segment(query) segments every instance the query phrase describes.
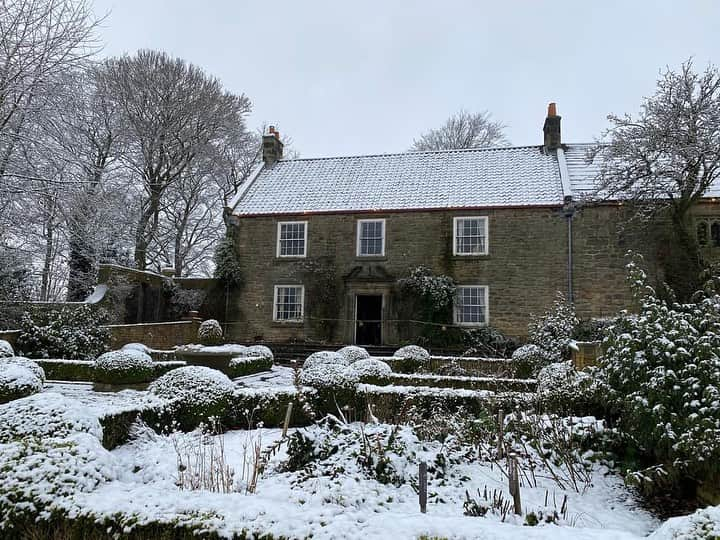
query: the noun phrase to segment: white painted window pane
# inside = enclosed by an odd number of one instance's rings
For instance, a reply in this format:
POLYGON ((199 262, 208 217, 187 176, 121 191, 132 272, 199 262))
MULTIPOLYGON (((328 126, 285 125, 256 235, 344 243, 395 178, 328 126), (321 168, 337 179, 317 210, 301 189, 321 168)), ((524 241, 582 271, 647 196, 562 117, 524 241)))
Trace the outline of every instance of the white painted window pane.
POLYGON ((302 287, 278 287, 276 294, 276 320, 290 320, 301 319, 302 315, 302 287))
POLYGON ((456 252, 460 254, 481 254, 485 252, 485 240, 486 236, 485 225, 485 219, 481 218, 470 218, 466 219, 458 219, 456 222, 456 252))
POLYGON ((360 228, 360 255, 382 255, 383 252, 384 222, 380 221, 359 222, 360 228))
POLYGON ((484 324, 486 320, 485 314, 486 310, 485 301, 485 287, 459 287, 456 302, 456 323, 467 323, 484 324))
POLYGON ((305 223, 289 223, 280 225, 280 255, 285 256, 301 256, 305 254, 305 223))

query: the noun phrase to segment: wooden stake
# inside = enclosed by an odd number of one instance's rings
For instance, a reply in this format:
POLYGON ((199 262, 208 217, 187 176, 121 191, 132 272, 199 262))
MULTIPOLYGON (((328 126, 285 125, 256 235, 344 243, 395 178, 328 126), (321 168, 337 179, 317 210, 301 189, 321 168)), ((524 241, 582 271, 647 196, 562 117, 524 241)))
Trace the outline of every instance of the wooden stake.
POLYGON ((517 515, 522 515, 522 511, 520 495, 519 475, 517 457, 513 454, 508 455, 508 467, 509 489, 511 496, 512 494, 514 505, 514 513, 517 515))
POLYGON ((502 409, 498 409, 498 430, 497 453, 497 459, 502 459, 504 452, 504 413, 502 409))
POLYGON ((292 413, 293 406, 293 402, 291 401, 288 405, 283 426, 282 436, 283 440, 286 437, 290 422, 292 413))
POLYGON ((423 461, 419 465, 419 497, 420 509, 421 513, 427 513, 427 463, 423 461))

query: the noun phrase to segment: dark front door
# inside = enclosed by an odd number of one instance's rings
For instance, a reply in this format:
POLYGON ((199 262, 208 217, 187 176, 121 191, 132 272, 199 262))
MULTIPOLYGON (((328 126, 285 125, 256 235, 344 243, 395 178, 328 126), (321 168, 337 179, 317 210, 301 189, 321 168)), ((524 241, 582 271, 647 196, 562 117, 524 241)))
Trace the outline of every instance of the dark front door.
POLYGON ((382 295, 356 295, 356 343, 360 345, 380 345, 382 341, 381 329, 382 317, 382 295))

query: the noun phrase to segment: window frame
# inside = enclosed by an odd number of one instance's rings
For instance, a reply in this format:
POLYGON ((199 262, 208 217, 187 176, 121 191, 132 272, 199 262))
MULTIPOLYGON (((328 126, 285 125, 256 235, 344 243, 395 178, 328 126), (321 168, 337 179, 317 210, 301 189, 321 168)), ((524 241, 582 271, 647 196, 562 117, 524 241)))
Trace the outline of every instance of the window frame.
POLYGON ((489 325, 490 318, 489 315, 489 285, 463 284, 457 286, 457 292, 453 306, 453 321, 455 325, 462 326, 480 327, 489 325), (460 296, 460 290, 465 288, 479 288, 484 290, 483 298, 484 304, 484 322, 461 322, 459 319, 459 307, 458 300, 460 296))
POLYGON ((380 257, 385 257, 386 249, 386 218, 367 218, 365 219, 360 219, 356 220, 356 256, 365 258, 380 257), (378 222, 382 223, 382 245, 380 254, 365 254, 361 253, 361 243, 362 223, 378 222))
POLYGON ((303 221, 280 221, 277 223, 276 242, 276 258, 306 258, 308 250, 308 230, 309 226, 307 220, 303 221), (304 228, 303 245, 303 254, 287 254, 283 255, 281 252, 281 233, 283 225, 294 225, 297 224, 303 224, 304 228))
POLYGON ((489 252, 489 220, 487 215, 481 216, 459 216, 453 218, 453 233, 452 237, 453 247, 453 256, 470 257, 486 256, 489 252), (458 241, 457 243, 458 235, 458 222, 462 220, 480 220, 484 222, 484 250, 480 253, 463 253, 458 251, 458 241))
POLYGON ((301 284, 280 284, 274 285, 273 294, 273 312, 272 317, 274 322, 283 323, 304 323, 305 307, 305 287, 301 284), (278 318, 278 291, 282 288, 291 288, 300 289, 300 318, 284 319, 278 318))

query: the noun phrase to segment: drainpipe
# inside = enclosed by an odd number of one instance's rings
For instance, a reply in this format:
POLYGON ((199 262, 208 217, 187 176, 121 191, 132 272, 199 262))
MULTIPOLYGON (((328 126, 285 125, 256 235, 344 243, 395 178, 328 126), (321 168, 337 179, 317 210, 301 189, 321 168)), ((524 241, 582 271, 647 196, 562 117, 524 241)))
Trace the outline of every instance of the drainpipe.
POLYGON ((567 227, 567 300, 570 304, 574 303, 573 270, 573 239, 572 230, 573 218, 575 214, 575 206, 571 196, 566 196, 564 202, 563 209, 563 213, 566 219, 567 227))

